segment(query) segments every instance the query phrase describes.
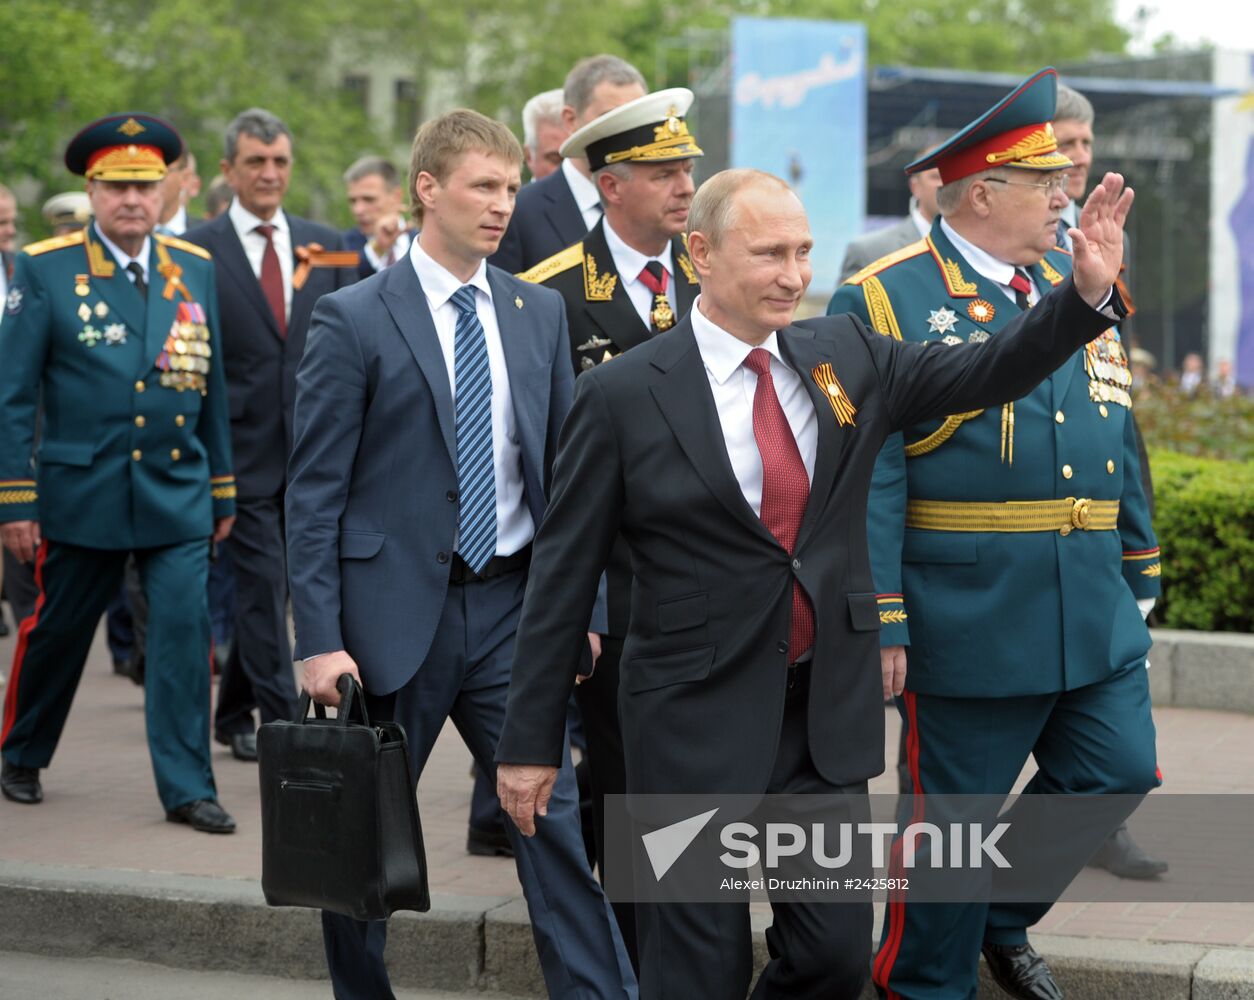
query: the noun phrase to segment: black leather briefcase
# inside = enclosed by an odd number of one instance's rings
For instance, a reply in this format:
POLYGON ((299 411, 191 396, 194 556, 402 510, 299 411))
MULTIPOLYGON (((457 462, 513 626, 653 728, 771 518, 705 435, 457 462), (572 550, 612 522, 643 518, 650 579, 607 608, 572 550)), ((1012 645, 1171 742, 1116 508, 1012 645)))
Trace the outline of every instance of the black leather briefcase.
POLYGON ((427 911, 430 905, 426 863, 404 729, 391 721, 370 725, 359 685, 347 673, 338 679, 342 702, 336 718, 328 719, 323 705, 315 705, 315 718, 309 718, 310 697, 302 694, 298 720, 267 723, 257 731, 262 814, 262 888, 268 904, 313 907, 364 920, 384 919, 397 910, 427 911))

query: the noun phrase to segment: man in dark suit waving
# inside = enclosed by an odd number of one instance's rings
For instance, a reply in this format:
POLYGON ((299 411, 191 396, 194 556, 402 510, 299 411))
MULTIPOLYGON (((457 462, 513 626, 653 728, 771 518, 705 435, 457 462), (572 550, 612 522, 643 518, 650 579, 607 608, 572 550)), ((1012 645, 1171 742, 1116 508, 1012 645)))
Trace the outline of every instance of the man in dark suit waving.
MULTIPOLYGON (((672 330, 581 376, 554 469, 551 505, 539 533, 516 648, 507 717, 497 756, 501 803, 525 834, 544 816, 560 753, 564 707, 574 683, 586 617, 615 538, 620 532, 631 551, 634 578, 630 622, 622 655, 620 699, 628 793, 859 793, 883 767, 883 697, 905 680, 879 671, 879 617, 866 544, 866 499, 876 455, 889 432, 923 415, 969 410, 1018 397, 1109 324, 1122 306, 1112 287, 1121 254, 1121 228, 1133 196, 1110 174, 1086 205, 1073 277, 1014 323, 1013 332, 982 344, 931 349, 878 335, 850 316, 791 322, 811 276, 809 227, 801 203, 780 179, 753 170, 732 170, 716 175, 696 193, 688 219, 689 250, 703 290, 689 316, 672 330)), ((723 904, 669 903, 638 905, 641 997, 744 998, 753 968, 747 911, 723 904)), ((856 999, 869 972, 871 904, 776 903, 769 961, 753 995, 856 999)))
MULTIPOLYGON (((427 122, 415 137, 409 183, 422 230, 405 260, 318 304, 299 375, 287 529, 299 655, 305 660, 304 686, 317 701, 337 702, 336 681, 345 672, 363 681, 370 718, 395 719, 404 724, 416 778, 447 718, 452 718, 478 763, 490 776, 504 713, 515 629, 526 582, 532 537, 544 511, 557 433, 568 409, 573 382, 562 297, 485 265, 508 221, 520 180, 522 149, 505 126, 463 109, 427 122)), ((509 830, 550 997, 634 998, 635 979, 606 901, 588 866, 581 837, 574 774, 564 736, 561 767, 549 816, 533 840, 509 830)), ((328 960, 337 998, 375 1000, 392 996, 382 958, 387 925, 323 914, 328 960)), ((591 604, 584 631, 604 632, 604 609, 593 617, 591 604)))
POLYGON ((222 169, 236 194, 229 209, 215 220, 188 233, 188 239, 211 251, 216 271, 237 486, 237 521, 229 549, 236 578, 238 608, 234 642, 220 681, 214 724, 215 736, 241 760, 257 759, 252 708, 257 707, 262 723, 294 716, 296 706, 293 664, 286 622, 287 580, 283 534, 283 495, 291 440, 296 368, 302 354, 313 306, 319 297, 356 280, 357 255, 340 253, 340 235, 331 228, 287 214, 282 207, 292 168, 292 137, 285 124, 270 112, 256 108, 239 113, 227 128, 222 169))

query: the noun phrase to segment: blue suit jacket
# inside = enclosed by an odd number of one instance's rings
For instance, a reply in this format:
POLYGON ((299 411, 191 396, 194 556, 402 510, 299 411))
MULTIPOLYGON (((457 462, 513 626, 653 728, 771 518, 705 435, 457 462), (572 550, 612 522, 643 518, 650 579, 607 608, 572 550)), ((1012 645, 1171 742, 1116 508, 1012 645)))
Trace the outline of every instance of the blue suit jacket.
MULTIPOLYGON (((383 695, 406 684, 426 659, 445 601, 457 521, 454 405, 447 370, 425 295, 412 267, 402 264, 321 299, 315 307, 305 353, 297 373, 295 432, 287 495, 287 541, 298 658, 344 648, 355 658, 366 690, 383 695)), ((488 277, 498 318, 521 447, 525 499, 537 528, 542 521, 558 433, 571 401, 574 382, 562 296, 489 266, 488 277)), ((603 600, 592 628, 605 631, 603 600)))

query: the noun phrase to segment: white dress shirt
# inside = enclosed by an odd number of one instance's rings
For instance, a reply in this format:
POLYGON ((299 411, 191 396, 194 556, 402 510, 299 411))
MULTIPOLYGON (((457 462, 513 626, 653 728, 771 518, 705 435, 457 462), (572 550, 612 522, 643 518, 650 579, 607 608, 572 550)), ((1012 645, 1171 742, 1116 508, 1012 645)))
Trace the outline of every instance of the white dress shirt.
MULTIPOLYGON (((971 243, 955 231, 943 218, 941 224, 942 230, 970 266, 980 274, 997 285, 1011 301, 1015 301, 1014 290, 1009 283, 1015 272, 1015 266, 1000 260, 971 243)), ((1113 285, 1096 309, 1111 320, 1119 320, 1111 303, 1113 292, 1113 285)), ((1031 287, 1029 294, 1029 307, 1035 305, 1042 296, 1029 270, 1025 267, 1031 287)))
POLYGON ((168 221, 157 226, 157 230, 166 234, 180 237, 184 235, 188 228, 188 216, 185 206, 180 205, 176 212, 168 221))
MULTIPOLYGON (((1061 219, 1068 228, 1078 228, 1079 208, 1078 204, 1073 199, 1061 210, 1061 219)), ((1068 232, 1063 232, 1060 245, 1070 253, 1073 249, 1073 242, 1068 232)))
MULTIPOLYGON (((1000 260, 968 241, 949 226, 948 222, 942 218, 941 227, 943 232, 971 267, 984 277, 996 284, 1011 301, 1015 302, 1015 293, 1010 284, 1016 269, 1014 265, 1000 260)), ((1029 306, 1036 304, 1041 296, 1035 282, 1029 273, 1029 281, 1032 286, 1028 296, 1029 306)))
POLYGON ((583 218, 586 231, 591 230, 602 217, 603 211, 596 185, 579 171, 568 158, 562 160, 561 169, 583 218))
POLYGON ((455 335, 458 311, 450 299, 463 284, 475 287, 476 311, 485 333, 492 385, 491 411, 497 520, 497 555, 509 556, 521 550, 534 536, 535 526, 524 496, 521 444, 498 322, 487 277, 486 261, 481 263, 474 276, 467 282, 462 282, 425 252, 415 239, 410 245, 409 258, 426 297, 443 356, 454 401, 456 397, 455 335))
POLYGON ((266 237, 256 231, 256 226, 269 224, 276 228, 270 236, 279 262, 284 292, 285 321, 290 319, 292 295, 292 282, 294 253, 289 223, 282 209, 278 209, 268 222, 258 217, 242 206, 237 198, 232 201, 228 211, 229 218, 236 231, 255 276, 260 280, 262 263, 266 245, 266 237))
MULTIPOLYGON (((700 310, 701 300, 699 296, 691 311, 694 336, 707 374, 732 468, 745 499, 756 515, 760 516, 763 478, 763 467, 753 428, 753 405, 758 376, 743 364, 753 347, 714 324, 700 310)), ((772 333, 761 346, 771 354, 771 373, 777 396, 797 443, 809 480, 813 481, 818 435, 817 414, 800 376, 784 362, 778 347, 778 333, 772 333)))
MULTIPOLYGON (((410 233, 407 229, 400 231, 392 248, 392 263, 398 262, 406 256, 410 248, 411 238, 410 233)), ((370 266, 377 272, 389 266, 386 262, 386 257, 382 257, 374 250, 371 240, 367 240, 363 248, 363 253, 370 266)))
POLYGON ((658 260, 669 274, 666 290, 666 294, 672 310, 678 316, 674 267, 671 241, 667 241, 664 251, 656 256, 648 256, 631 247, 618 236, 606 218, 602 227, 620 279, 630 299, 646 328, 651 328, 650 316, 654 302, 654 292, 638 278, 648 261, 658 260))
POLYGON ((127 277, 134 283, 134 275, 125 269, 133 262, 139 264, 147 287, 151 289, 151 283, 148 266, 151 246, 150 237, 145 237, 138 256, 132 257, 124 252, 97 227, 96 232, 102 242, 116 260, 120 268, 125 272, 127 277))

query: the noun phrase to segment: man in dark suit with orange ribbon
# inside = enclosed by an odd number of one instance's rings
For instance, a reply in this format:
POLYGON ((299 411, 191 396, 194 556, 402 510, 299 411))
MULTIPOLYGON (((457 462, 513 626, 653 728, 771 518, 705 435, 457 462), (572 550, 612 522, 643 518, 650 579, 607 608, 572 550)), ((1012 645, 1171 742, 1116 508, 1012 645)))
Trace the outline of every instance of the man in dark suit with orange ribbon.
POLYGON ((332 228, 287 214, 281 207, 293 167, 292 136, 284 123, 270 112, 255 107, 238 115, 227 128, 222 169, 236 195, 228 211, 187 237, 210 251, 214 259, 223 332, 225 367, 238 486, 237 525, 229 550, 238 588, 235 640, 221 676, 214 725, 215 736, 241 760, 256 760, 253 707, 264 722, 293 717, 296 710, 296 689, 286 615, 288 592, 283 520, 286 463, 291 444, 296 369, 302 355, 314 303, 323 295, 357 280, 357 254, 341 250, 340 235, 332 228))

